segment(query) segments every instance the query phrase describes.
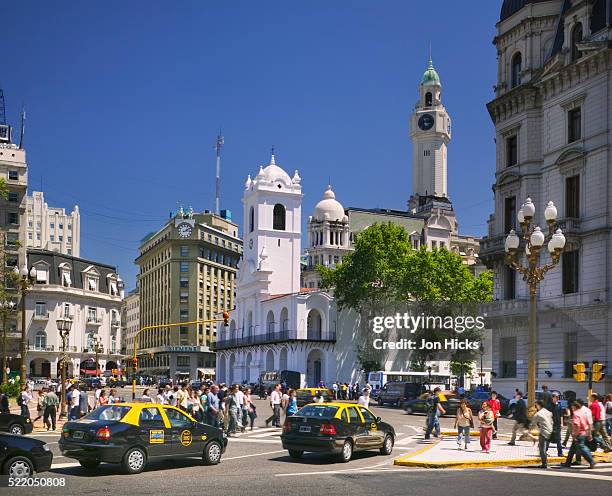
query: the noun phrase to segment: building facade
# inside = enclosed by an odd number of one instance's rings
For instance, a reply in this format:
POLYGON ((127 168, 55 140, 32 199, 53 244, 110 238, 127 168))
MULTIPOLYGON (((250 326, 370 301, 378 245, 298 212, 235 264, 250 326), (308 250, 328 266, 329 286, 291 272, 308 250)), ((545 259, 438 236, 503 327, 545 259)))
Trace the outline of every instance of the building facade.
MULTIPOLYGON (((481 257, 494 272, 496 304, 488 309, 493 325, 494 388, 506 394, 526 387, 528 346, 528 290, 519 275, 504 264, 504 240, 509 231, 517 228, 517 211, 528 196, 536 206, 535 223, 545 227, 544 210, 549 199, 558 209, 558 225, 563 229, 567 242, 559 265, 547 273, 539 287, 538 300, 539 339, 536 388, 546 383, 550 388, 575 391, 584 397, 588 385, 572 380, 572 364, 596 360, 609 364, 612 353, 612 308, 610 298, 612 225, 610 219, 612 184, 610 177, 611 152, 609 146, 612 134, 609 118, 612 108, 611 87, 610 4, 603 0, 553 0, 548 1, 508 0, 503 2, 494 42, 499 57, 494 99, 488 105, 496 136, 495 210, 489 219, 488 236, 481 241, 481 257)), ((609 391, 612 383, 608 380, 593 387, 598 392, 609 391)), ((541 262, 550 262, 547 253, 541 262)))
POLYGON ((121 345, 122 353, 127 356, 133 356, 134 342, 135 337, 140 328, 140 300, 139 289, 138 287, 127 294, 122 301, 121 310, 122 334, 122 343, 121 345))
POLYGON ((68 358, 67 376, 91 375, 96 373, 96 357, 99 374, 121 375, 121 324, 120 317, 123 283, 115 267, 46 250, 30 249, 28 253, 28 266, 35 269, 36 276, 34 283, 26 294, 26 320, 28 345, 27 370, 30 377, 56 377, 61 373, 58 365, 62 356, 62 343, 57 325, 57 318, 69 318, 72 322, 66 350, 68 358))
POLYGON ((229 219, 207 212, 196 214, 181 208, 160 230, 146 237, 140 247, 140 256, 135 260, 139 267, 140 327, 168 324, 179 324, 175 326, 157 328, 143 331, 137 341, 139 360, 139 369, 142 374, 175 378, 214 376, 215 356, 211 348, 217 337, 217 324, 196 323, 204 320, 219 319, 223 311, 233 309, 235 305, 236 274, 239 260, 242 254, 242 241, 238 236, 238 227, 229 219))
POLYGON ((68 213, 62 208, 49 207, 45 201, 43 192, 34 191, 26 197, 26 248, 38 248, 62 253, 76 257, 80 257, 80 218, 79 207, 75 206, 72 212, 68 213))

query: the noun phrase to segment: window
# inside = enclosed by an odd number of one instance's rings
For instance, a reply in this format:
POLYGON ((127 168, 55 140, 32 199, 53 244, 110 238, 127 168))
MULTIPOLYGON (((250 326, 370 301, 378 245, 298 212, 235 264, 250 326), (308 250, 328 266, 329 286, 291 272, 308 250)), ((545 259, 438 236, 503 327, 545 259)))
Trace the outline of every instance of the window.
POLYGON ((46 268, 36 268, 36 283, 39 284, 46 284, 48 280, 48 272, 46 268))
POLYGON ((273 230, 285 230, 286 220, 286 214, 285 207, 281 204, 275 204, 273 211, 273 230))
POLYGON ((10 170, 8 174, 8 179, 11 180, 19 180, 19 172, 14 170, 10 170))
POLYGON ((249 216, 249 232, 253 232, 254 230, 254 207, 252 206, 250 207, 249 216))
POLYGON ((64 306, 63 313, 63 317, 72 319, 71 306, 69 303, 65 303, 64 306))
POLYGON ((437 249, 437 241, 432 241, 432 249, 437 249))
POLYGON ((35 336, 35 349, 38 350, 45 350, 47 345, 47 336, 45 332, 43 331, 38 331, 35 336))
POLYGON ((583 37, 582 26, 579 22, 574 27, 571 32, 571 61, 573 62, 581 58, 582 54, 578 48, 577 44, 581 42, 583 37))
POLYGON ((580 179, 578 175, 575 176, 567 177, 565 181, 565 216, 568 218, 578 218, 580 215, 579 201, 580 197, 579 191, 580 179))
POLYGON ((118 294, 118 290, 117 283, 116 281, 111 279, 109 282, 109 289, 110 295, 115 296, 119 295, 118 294))
POLYGON ((19 200, 19 194, 16 192, 9 191, 8 194, 8 201, 11 202, 18 202, 19 200))
POLYGON ((188 272, 189 270, 189 264, 186 262, 181 262, 180 265, 180 272, 188 272))
POLYGON ((181 246, 180 249, 180 256, 183 257, 187 257, 189 254, 189 247, 187 246, 181 246))
POLYGON ((432 93, 431 92, 427 92, 425 95, 425 106, 427 107, 431 107, 433 103, 432 93))
POLYGON ((363 417, 366 423, 376 423, 376 419, 368 410, 363 407, 359 407, 359 410, 363 417))
POLYGON ((579 268, 579 250, 573 250, 571 251, 565 251, 562 255, 562 288, 563 294, 569 294, 578 292, 579 268))
POLYGON ((515 166, 518 162, 518 142, 517 135, 513 135, 506 138, 506 167, 515 166))
POLYGON ((181 291, 180 294, 180 302, 184 302, 183 303, 188 301, 189 294, 188 291, 181 291))
POLYGON ((88 289, 91 291, 97 291, 98 283, 97 279, 91 277, 89 278, 88 279, 88 289))
POLYGON ((19 217, 18 213, 14 212, 7 212, 7 222, 8 224, 19 225, 19 217))
POLYGON ((522 57, 520 52, 514 55, 512 59, 511 66, 511 88, 514 88, 521 84, 522 57))
POLYGON ((36 302, 35 305, 35 315, 39 317, 46 317, 48 314, 47 309, 46 302, 36 302))
MULTIPOLYGON (((146 408, 141 411, 140 418, 140 426, 155 427, 159 426, 162 430, 164 427, 163 420, 158 408, 156 407, 152 407, 150 408, 146 408)), ((163 431, 161 431, 160 434, 162 436, 161 440, 163 440, 163 431)))
POLYGON ((505 287, 504 300, 511 300, 516 298, 516 277, 515 270, 510 267, 506 267, 505 270, 506 274, 505 275, 505 287))
POLYGON ((89 322, 97 322, 97 308, 93 307, 88 307, 87 320, 89 322))
MULTIPOLYGON (((192 425, 192 421, 184 414, 178 410, 172 409, 167 409, 165 411, 172 428, 190 428, 192 425)), ((177 356, 177 366, 189 366, 189 356, 177 356), (187 363, 186 365, 180 365, 181 359, 186 359, 187 363)))
POLYGON ((58 226, 59 229, 62 230, 63 230, 63 224, 60 223, 58 226))
POLYGON ((348 407, 350 422, 351 423, 362 423, 362 421, 356 407, 348 407))
POLYGON ((29 240, 33 240, 33 233, 29 232, 31 233, 28 233, 28 238, 29 240))
POLYGON ((54 223, 50 223, 50 228, 53 229, 54 229, 55 225, 54 223))
POLYGON ((186 277, 181 277, 180 280, 180 288, 188 288, 189 284, 188 278, 186 277))
POLYGON ((581 108, 577 107, 568 111, 568 143, 571 143, 581 139, 581 108))
POLYGON ((188 320, 189 316, 189 311, 186 309, 181 309, 180 312, 180 319, 183 320, 188 320))
POLYGON ((504 205, 504 233, 508 234, 511 230, 516 228, 516 196, 505 198, 504 205))
POLYGON ((429 157, 430 155, 430 150, 424 150, 424 152, 423 153, 425 157, 429 157))
POLYGON ((577 345, 578 341, 576 332, 567 332, 564 336, 564 378, 572 378, 574 372, 573 365, 577 363, 577 345))
POLYGON ((5 265, 6 263, 6 267, 13 267, 17 266, 18 262, 18 260, 17 256, 8 256, 7 255, 5 265))
POLYGON ((500 355, 501 359, 500 368, 501 378, 516 378, 517 374, 517 341, 516 337, 500 338, 500 355))

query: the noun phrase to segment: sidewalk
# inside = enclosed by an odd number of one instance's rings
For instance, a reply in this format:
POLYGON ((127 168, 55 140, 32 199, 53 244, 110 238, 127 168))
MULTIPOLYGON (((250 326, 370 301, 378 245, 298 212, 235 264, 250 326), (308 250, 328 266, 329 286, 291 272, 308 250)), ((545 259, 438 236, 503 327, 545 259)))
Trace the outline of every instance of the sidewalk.
MULTIPOLYGON (((518 466, 541 465, 537 444, 525 441, 518 441, 515 447, 507 445, 507 440, 496 440, 492 441, 490 454, 482 453, 478 438, 472 437, 467 452, 464 448, 458 451, 455 437, 448 437, 438 441, 422 441, 420 449, 394 460, 395 465, 411 467, 442 468, 485 468, 499 466, 518 466)), ((548 465, 551 466, 559 464, 565 461, 565 457, 558 457, 556 447, 551 446, 548 452, 548 465)), ((612 462, 612 456, 598 451, 595 456, 596 463, 607 462, 612 462)), ((568 448, 563 453, 567 454, 568 448)))

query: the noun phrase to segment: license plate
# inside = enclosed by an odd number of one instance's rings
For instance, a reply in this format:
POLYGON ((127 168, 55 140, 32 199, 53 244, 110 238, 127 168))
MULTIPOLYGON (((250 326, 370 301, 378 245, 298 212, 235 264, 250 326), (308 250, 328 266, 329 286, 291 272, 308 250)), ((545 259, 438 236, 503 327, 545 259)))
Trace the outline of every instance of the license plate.
POLYGON ((82 431, 74 431, 72 435, 74 439, 83 439, 84 435, 84 432, 82 431))
POLYGON ((311 426, 300 426, 299 431, 300 432, 311 432, 311 426))

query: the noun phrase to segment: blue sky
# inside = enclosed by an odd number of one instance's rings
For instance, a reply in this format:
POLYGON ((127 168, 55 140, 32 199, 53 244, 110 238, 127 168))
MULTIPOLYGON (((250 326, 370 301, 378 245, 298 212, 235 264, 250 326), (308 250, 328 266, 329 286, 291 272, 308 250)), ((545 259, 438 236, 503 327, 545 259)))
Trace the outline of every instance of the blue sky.
POLYGON ((9 120, 17 127, 21 105, 27 109, 26 146, 28 155, 30 191, 42 188, 50 205, 71 208, 75 203, 81 207, 82 256, 118 266, 130 288, 135 285, 137 246, 146 233, 159 228, 179 202, 198 210, 214 208, 215 137, 221 125, 225 139, 222 166, 222 207, 232 210, 235 220, 242 226, 241 197, 246 176, 268 162, 271 146, 276 148, 277 163, 291 173, 298 168, 304 190, 303 219, 307 219, 330 179, 343 206, 404 208, 411 193, 411 145, 407 127, 431 44, 434 64, 443 82, 443 100, 453 120, 453 138, 449 145, 448 185, 462 233, 486 234, 486 221, 493 208, 494 131, 484 104, 492 99, 496 73, 496 56, 492 42, 501 2, 485 0, 467 2, 402 0, 368 1, 165 1, 43 2, 23 0, 2 3, 4 61, 0 65, 0 85, 4 90, 9 120))

